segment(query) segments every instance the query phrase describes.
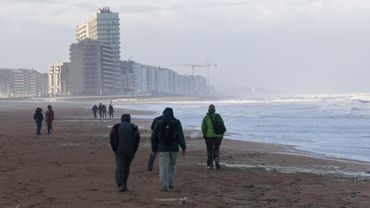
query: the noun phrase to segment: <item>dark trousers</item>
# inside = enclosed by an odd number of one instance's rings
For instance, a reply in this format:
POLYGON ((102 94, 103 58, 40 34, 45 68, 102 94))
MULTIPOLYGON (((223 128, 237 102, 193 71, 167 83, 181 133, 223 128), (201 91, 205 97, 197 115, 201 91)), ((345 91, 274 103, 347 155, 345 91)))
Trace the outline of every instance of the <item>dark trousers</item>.
POLYGON ((219 154, 221 142, 222 142, 222 138, 220 137, 209 137, 205 138, 205 141, 207 149, 207 166, 213 167, 213 161, 215 161, 217 163, 219 163, 220 158, 219 154))
POLYGON ((51 134, 52 128, 52 124, 47 124, 47 128, 48 134, 51 134))
POLYGON ((36 122, 37 126, 37 135, 40 135, 41 133, 42 122, 36 122))
POLYGON ((122 186, 122 185, 127 187, 127 181, 129 174, 130 166, 133 159, 133 155, 121 154, 116 154, 116 182, 118 186, 122 186))

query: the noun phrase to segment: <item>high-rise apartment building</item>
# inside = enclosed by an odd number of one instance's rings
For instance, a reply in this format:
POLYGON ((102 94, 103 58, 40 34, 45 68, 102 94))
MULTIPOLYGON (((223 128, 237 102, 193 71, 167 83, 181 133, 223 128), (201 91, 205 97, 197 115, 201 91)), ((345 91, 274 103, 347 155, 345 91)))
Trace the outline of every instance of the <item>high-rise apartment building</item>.
POLYGON ((65 62, 61 63, 59 63, 49 66, 48 71, 48 92, 49 96, 67 96, 68 94, 68 86, 69 78, 68 80, 69 67, 69 63, 65 62))
POLYGON ((113 59, 113 73, 115 74, 114 79, 116 88, 114 94, 122 93, 121 91, 122 79, 120 69, 120 34, 119 13, 111 12, 108 6, 105 8, 99 9, 99 12, 85 21, 78 25, 76 29, 76 36, 77 42, 87 38, 99 41, 107 44, 111 47, 113 59))
POLYGON ((92 96, 99 95, 110 95, 115 94, 117 85, 115 79, 116 75, 114 65, 113 66, 114 60, 113 51, 109 44, 95 40, 88 39, 84 39, 78 42, 80 43, 75 43, 70 46, 70 69, 69 73, 70 89, 71 94, 75 96, 84 95, 92 96))

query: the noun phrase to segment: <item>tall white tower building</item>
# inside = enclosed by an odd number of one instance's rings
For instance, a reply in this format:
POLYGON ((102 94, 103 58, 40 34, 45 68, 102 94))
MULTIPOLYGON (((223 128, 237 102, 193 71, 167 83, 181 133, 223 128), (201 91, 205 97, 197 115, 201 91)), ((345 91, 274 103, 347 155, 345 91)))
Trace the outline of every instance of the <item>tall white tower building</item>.
POLYGON ((85 21, 78 25, 76 29, 76 38, 78 42, 84 39, 90 39, 98 41, 109 45, 113 52, 113 69, 115 76, 115 87, 116 85, 115 93, 119 93, 121 84, 120 61, 120 34, 119 13, 113 12, 110 11, 109 7, 105 7, 98 10, 100 11, 85 21))

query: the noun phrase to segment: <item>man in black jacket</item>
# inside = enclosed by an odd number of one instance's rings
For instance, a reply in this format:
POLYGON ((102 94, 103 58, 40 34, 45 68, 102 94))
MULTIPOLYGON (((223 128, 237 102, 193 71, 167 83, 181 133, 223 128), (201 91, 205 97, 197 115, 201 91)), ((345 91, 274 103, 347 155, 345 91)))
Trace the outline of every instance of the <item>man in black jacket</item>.
POLYGON ((174 189, 174 180, 176 173, 176 168, 177 154, 179 150, 179 145, 182 149, 183 156, 185 156, 186 146, 185 140, 181 123, 179 120, 174 117, 173 110, 172 108, 166 108, 163 113, 161 119, 156 123, 151 135, 151 146, 153 154, 159 152, 160 182, 161 187, 161 191, 169 191, 169 189, 174 189))
POLYGON ((140 140, 140 135, 139 130, 137 126, 131 123, 131 119, 130 114, 123 114, 121 117, 121 123, 115 124, 112 128, 110 135, 110 141, 112 149, 115 154, 116 162, 116 182, 121 192, 124 192, 128 190, 127 185, 127 179, 129 175, 129 171, 131 163, 138 148, 140 140))

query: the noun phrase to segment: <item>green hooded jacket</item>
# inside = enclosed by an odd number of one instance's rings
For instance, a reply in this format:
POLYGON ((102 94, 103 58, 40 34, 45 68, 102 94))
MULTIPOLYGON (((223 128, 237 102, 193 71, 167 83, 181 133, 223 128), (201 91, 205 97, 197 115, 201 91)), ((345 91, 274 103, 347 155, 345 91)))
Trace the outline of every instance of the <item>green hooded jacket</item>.
POLYGON ((224 122, 221 116, 217 113, 207 113, 207 115, 203 118, 201 127, 203 135, 203 138, 219 137, 223 137, 223 134, 216 134, 213 128, 212 122, 210 116, 212 116, 213 120, 216 121, 221 121, 223 124, 224 122))
POLYGON ((152 151, 155 152, 178 152, 179 150, 179 144, 184 152, 186 149, 185 139, 184 136, 182 126, 180 121, 174 117, 172 108, 166 108, 163 113, 162 118, 166 119, 172 119, 175 121, 176 125, 176 135, 177 135, 173 142, 169 144, 166 144, 159 142, 159 132, 161 128, 162 123, 160 119, 159 119, 157 123, 156 123, 151 135, 151 143, 152 151))

